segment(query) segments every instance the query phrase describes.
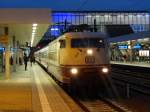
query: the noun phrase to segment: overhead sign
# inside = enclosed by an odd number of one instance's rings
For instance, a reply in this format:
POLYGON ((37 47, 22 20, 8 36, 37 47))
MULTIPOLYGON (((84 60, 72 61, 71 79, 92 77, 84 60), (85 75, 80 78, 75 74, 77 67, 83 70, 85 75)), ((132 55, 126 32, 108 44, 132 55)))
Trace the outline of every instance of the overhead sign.
POLYGON ((2 52, 6 49, 4 47, 0 47, 0 52, 2 52))
POLYGON ((121 49, 128 49, 128 45, 119 45, 118 48, 121 49))
POLYGON ((138 43, 134 45, 133 48, 136 49, 141 49, 141 45, 138 43))
POLYGON ((4 35, 0 37, 0 42, 3 43, 8 43, 8 35, 4 35))

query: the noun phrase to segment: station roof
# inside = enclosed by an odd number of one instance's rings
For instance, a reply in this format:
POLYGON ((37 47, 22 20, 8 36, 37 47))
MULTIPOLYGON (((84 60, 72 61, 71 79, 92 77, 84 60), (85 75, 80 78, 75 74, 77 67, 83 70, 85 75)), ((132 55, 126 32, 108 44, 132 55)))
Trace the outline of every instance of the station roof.
MULTIPOLYGON (((24 44, 27 42, 29 42, 29 44, 31 40, 32 28, 32 24, 36 23, 38 24, 38 28, 34 40, 33 46, 35 46, 43 36, 45 32, 46 32, 48 27, 51 23, 51 9, 47 8, 1 8, 0 11, 0 29, 2 28, 7 27, 9 28, 9 36, 11 37, 15 36, 16 38, 16 42, 17 40, 21 43, 19 44, 24 44)), ((113 10, 109 9, 105 10, 96 10, 98 11, 90 10, 79 10, 64 10, 66 9, 62 10, 64 11, 60 10, 59 11, 53 10, 53 12, 105 12, 103 13, 112 12, 122 12, 133 13, 131 12, 140 13, 144 13, 149 11, 143 10, 113 10)), ((0 31, 0 37, 2 33, 1 31, 1 29, 0 31)))
POLYGON ((35 46, 39 40, 43 37, 44 33, 46 32, 48 27, 51 23, 51 11, 50 9, 42 8, 41 9, 35 8, 24 8, 20 9, 16 8, 10 8, 6 9, 0 9, 0 36, 5 32, 1 29, 4 29, 4 27, 8 27, 9 29, 9 41, 11 45, 12 41, 11 37, 15 36, 17 42, 18 40, 21 45, 26 43, 26 42, 30 43, 31 42, 32 30, 32 25, 36 23, 37 24, 38 24, 35 37, 34 36, 34 41, 33 46, 35 46))
POLYGON ((150 11, 146 10, 111 10, 107 9, 105 10, 79 10, 81 11, 75 10, 66 10, 62 11, 58 10, 52 10, 53 13, 149 13, 150 11))
POLYGON ((150 32, 149 31, 145 31, 143 32, 133 33, 131 34, 120 36, 112 38, 109 38, 109 42, 112 43, 125 41, 134 40, 146 38, 150 38, 150 32))

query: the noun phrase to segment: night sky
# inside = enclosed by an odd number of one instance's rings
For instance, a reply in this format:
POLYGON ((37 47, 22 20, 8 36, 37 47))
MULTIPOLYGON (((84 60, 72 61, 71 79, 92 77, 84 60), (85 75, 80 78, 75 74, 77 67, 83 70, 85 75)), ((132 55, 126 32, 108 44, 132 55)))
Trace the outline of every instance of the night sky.
POLYGON ((150 0, 88 0, 84 6, 83 4, 86 0, 0 0, 0 7, 3 8, 52 8, 52 10, 146 10, 150 11, 150 0))

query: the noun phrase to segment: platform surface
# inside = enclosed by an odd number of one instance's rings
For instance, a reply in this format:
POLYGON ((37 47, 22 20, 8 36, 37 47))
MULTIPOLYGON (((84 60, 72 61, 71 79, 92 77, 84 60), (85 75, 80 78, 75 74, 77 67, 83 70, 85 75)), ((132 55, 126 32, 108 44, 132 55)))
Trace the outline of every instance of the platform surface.
POLYGON ((149 63, 143 62, 123 62, 115 61, 111 61, 111 64, 115 64, 126 65, 134 66, 143 67, 149 67, 150 69, 150 61, 149 63))
POLYGON ((16 72, 12 72, 11 75, 10 79, 5 79, 4 73, 0 73, 0 112, 82 112, 76 103, 56 84, 49 76, 39 65, 35 64, 36 65, 32 65, 32 68, 29 64, 27 71, 24 70, 24 66, 18 66, 16 72))

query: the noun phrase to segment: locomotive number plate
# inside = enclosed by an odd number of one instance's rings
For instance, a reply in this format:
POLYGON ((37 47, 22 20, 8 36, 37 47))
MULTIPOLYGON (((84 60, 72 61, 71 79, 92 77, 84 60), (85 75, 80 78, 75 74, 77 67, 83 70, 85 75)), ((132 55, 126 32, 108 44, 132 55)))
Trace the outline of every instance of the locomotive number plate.
POLYGON ((90 63, 95 63, 95 58, 92 56, 89 56, 85 57, 85 63, 92 64, 90 63))

